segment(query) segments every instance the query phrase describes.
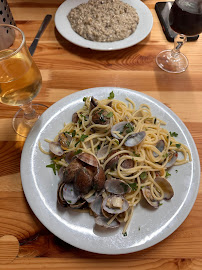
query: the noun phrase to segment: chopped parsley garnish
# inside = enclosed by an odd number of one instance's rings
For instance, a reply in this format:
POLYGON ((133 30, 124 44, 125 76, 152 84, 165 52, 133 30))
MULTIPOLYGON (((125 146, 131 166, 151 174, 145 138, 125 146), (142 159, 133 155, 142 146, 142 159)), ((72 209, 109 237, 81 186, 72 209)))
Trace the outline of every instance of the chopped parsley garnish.
POLYGON ((113 99, 114 97, 114 92, 112 92, 114 91, 110 92, 108 99, 113 99))
POLYGON ((76 134, 76 131, 74 129, 72 132, 72 136, 73 138, 76 134))
POLYGON ((167 177, 171 176, 171 175, 167 170, 166 173, 165 177, 167 178, 167 177))
POLYGON ((140 232, 140 227, 138 229, 140 232))
POLYGON ((163 203, 159 203, 159 206, 163 205, 163 203))
POLYGON ((177 137, 178 135, 178 133, 174 132, 169 132, 171 137, 177 137))
POLYGON ((134 151, 133 153, 135 157, 140 157, 140 154, 136 154, 134 151))
POLYGON ((83 142, 88 136, 89 135, 82 134, 79 140, 75 145, 75 147, 81 142, 83 142))
POLYGON ((179 170, 175 170, 176 174, 178 171, 179 170))
POLYGON ((181 146, 181 144, 176 144, 176 147, 179 149, 181 146))
POLYGON ((172 145, 172 141, 170 141, 170 145, 172 145))
POLYGON ((137 183, 136 182, 134 183, 130 183, 128 184, 131 188, 133 191, 137 190, 137 183))
POLYGON ((125 124, 124 128, 127 134, 128 133, 129 133, 133 131, 134 129, 133 125, 130 124, 132 123, 128 123, 126 124, 125 124))
POLYGON ((71 201, 69 200, 66 201, 69 203, 71 203, 71 201))
POLYGON ((75 151, 74 155, 77 155, 81 153, 83 151, 81 149, 77 149, 79 150, 75 151))
POLYGON ((142 172, 140 175, 140 179, 143 180, 145 180, 147 177, 147 172, 142 172))
POLYGON ((124 238, 126 235, 127 237, 127 232, 123 233, 124 238))
POLYGON ((50 164, 45 166, 48 168, 52 168, 55 175, 56 175, 56 169, 58 171, 61 167, 61 165, 54 163, 50 164))
POLYGON ((87 97, 84 97, 83 99, 84 103, 87 99, 87 97))
POLYGON ((97 147, 97 149, 98 151, 101 147, 99 144, 97 147))
POLYGON ((113 117, 113 112, 109 112, 107 115, 107 118, 109 118, 113 117))
POLYGON ((166 158, 168 157, 168 153, 166 153, 162 156, 166 158))

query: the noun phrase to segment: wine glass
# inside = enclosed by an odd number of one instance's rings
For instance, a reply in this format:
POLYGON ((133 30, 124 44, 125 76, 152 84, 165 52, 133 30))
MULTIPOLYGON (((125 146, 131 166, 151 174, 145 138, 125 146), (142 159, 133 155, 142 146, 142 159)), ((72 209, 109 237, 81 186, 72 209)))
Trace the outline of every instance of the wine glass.
POLYGON ((175 0, 170 11, 169 17, 169 21, 171 28, 179 34, 175 37, 174 44, 174 50, 165 50, 159 53, 156 58, 156 62, 159 67, 165 71, 172 73, 180 73, 186 70, 188 66, 188 61, 185 55, 180 52, 180 50, 183 45, 187 40, 187 36, 194 36, 202 32, 202 0, 175 0))
POLYGON ((32 99, 39 93, 42 83, 42 78, 40 72, 32 58, 27 47, 24 33, 17 27, 12 25, 0 24, 0 102, 12 106, 20 106, 20 110, 15 115, 13 119, 13 127, 17 134, 26 137, 34 124, 38 119, 40 115, 47 107, 41 104, 32 104, 32 99))

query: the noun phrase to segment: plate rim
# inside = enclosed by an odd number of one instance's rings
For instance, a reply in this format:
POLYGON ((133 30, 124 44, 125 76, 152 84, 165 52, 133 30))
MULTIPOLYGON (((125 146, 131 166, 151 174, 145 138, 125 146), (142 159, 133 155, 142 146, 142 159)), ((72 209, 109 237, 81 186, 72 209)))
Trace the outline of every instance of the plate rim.
MULTIPOLYGON (((28 192, 28 187, 26 177, 22 172, 24 166, 27 169, 26 163, 28 159, 27 160, 26 153, 27 149, 26 148, 30 149, 29 142, 36 126, 34 126, 30 133, 30 134, 25 142, 21 156, 20 171, 24 193, 28 203, 30 207, 35 215, 46 228, 55 235, 62 240, 77 248, 91 252, 99 254, 106 254, 110 255, 127 254, 139 251, 153 246, 162 241, 169 236, 178 228, 179 228, 184 221, 188 216, 196 200, 199 188, 200 182, 200 161, 197 148, 191 134, 183 122, 174 112, 161 102, 154 98, 146 94, 139 92, 138 91, 120 87, 109 87, 97 87, 85 89, 71 94, 66 96, 55 103, 46 110, 42 115, 49 113, 49 111, 54 110, 61 103, 62 103, 71 96, 72 97, 81 98, 80 95, 81 91, 83 93, 90 91, 96 91, 102 89, 108 89, 109 91, 114 90, 126 90, 133 93, 135 97, 135 95, 148 99, 153 103, 158 105, 162 108, 167 112, 179 122, 181 127, 186 131, 186 138, 192 146, 192 151, 194 154, 196 169, 195 173, 198 179, 197 184, 191 193, 192 197, 191 203, 186 208, 186 210, 179 222, 170 227, 163 236, 161 234, 160 240, 156 239, 153 244, 146 243, 145 246, 140 248, 136 247, 129 247, 122 249, 106 251, 95 251, 91 248, 84 247, 74 243, 64 240, 61 236, 59 232, 55 232, 55 230, 41 218, 37 212, 38 210, 34 203, 29 199, 28 192)), ((189 194, 188 198, 190 196, 190 192, 189 194)))
MULTIPOLYGON (((144 7, 145 11, 149 17, 150 23, 147 34, 142 36, 137 42, 130 42, 129 44, 120 46, 121 45, 115 45, 123 42, 127 39, 133 38, 133 36, 135 32, 127 38, 124 39, 119 41, 111 42, 96 42, 88 40, 87 40, 83 38, 71 29, 71 25, 70 28, 68 25, 67 29, 71 30, 74 36, 82 40, 82 42, 77 42, 77 38, 75 42, 75 38, 73 36, 73 39, 68 37, 68 34, 66 37, 63 33, 63 30, 61 29, 59 24, 58 21, 60 17, 59 16, 60 11, 67 5, 69 4, 67 3, 74 0, 65 0, 58 8, 55 14, 55 19, 54 17, 55 25, 57 30, 60 34, 64 38, 73 44, 81 47, 99 51, 111 51, 123 49, 128 48, 137 44, 146 38, 150 33, 152 29, 153 25, 153 17, 151 12, 147 5, 142 2, 143 1, 137 0, 136 0, 135 4, 144 7)), ((130 1, 133 7, 135 6, 131 0, 123 0, 123 2, 126 1, 130 1)), ((86 0, 77 0, 80 2, 86 2, 86 0)))

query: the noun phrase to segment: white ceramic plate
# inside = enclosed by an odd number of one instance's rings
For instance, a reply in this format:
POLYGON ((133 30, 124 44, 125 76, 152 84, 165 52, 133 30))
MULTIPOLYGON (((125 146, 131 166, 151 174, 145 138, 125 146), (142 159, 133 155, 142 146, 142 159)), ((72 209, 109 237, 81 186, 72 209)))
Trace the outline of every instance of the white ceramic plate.
POLYGON ((21 175, 24 192, 28 202, 33 211, 40 221, 54 234, 66 242, 76 247, 93 252, 107 254, 120 254, 138 251, 149 247, 161 241, 177 229, 189 213, 195 201, 197 195, 200 179, 200 165, 197 150, 194 142, 189 132, 181 120, 167 107, 160 102, 142 93, 122 88, 101 87, 84 90, 68 96, 59 101, 46 110, 34 127, 30 133, 25 143, 22 154, 21 163, 21 175), (85 213, 80 213, 62 208, 58 208, 56 203, 57 199, 57 188, 59 180, 58 176, 54 175, 52 170, 45 166, 50 163, 50 156, 43 154, 39 149, 38 144, 39 140, 44 148, 48 150, 48 146, 44 139, 47 138, 52 140, 63 126, 63 124, 71 121, 72 114, 83 106, 83 96, 93 96, 98 99, 105 99, 113 89, 116 99, 125 101, 126 96, 133 100, 138 108, 140 104, 145 103, 151 107, 152 114, 164 120, 167 124, 166 128, 170 131, 174 131, 179 134, 177 139, 188 146, 191 151, 193 161, 181 166, 174 167, 170 170, 171 174, 169 180, 174 190, 175 196, 169 201, 164 201, 162 206, 155 210, 152 210, 143 204, 139 204, 135 209, 133 218, 128 230, 128 237, 122 236, 122 229, 106 231, 98 230, 94 229, 94 218, 85 213))
POLYGON ((86 0, 67 0, 61 4, 57 11, 55 15, 55 24, 58 31, 61 35, 69 41, 77 45, 85 48, 89 48, 95 50, 101 50, 105 51, 110 50, 116 50, 126 48, 134 45, 138 43, 148 36, 151 30, 153 25, 153 18, 151 12, 145 4, 139 0, 121 0, 128 4, 136 9, 139 16, 139 22, 138 26, 136 30, 132 35, 125 39, 120 41, 110 42, 96 42, 87 40, 82 37, 75 32, 72 29, 67 16, 71 9, 83 3, 89 2, 86 0))

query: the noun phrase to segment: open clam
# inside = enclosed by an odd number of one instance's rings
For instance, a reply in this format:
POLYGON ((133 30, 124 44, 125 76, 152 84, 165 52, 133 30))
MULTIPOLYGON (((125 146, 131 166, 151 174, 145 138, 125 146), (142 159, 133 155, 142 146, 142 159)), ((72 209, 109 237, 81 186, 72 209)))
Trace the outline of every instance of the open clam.
POLYGON ((123 195, 123 194, 131 192, 131 187, 125 182, 119 179, 112 178, 108 180, 106 180, 105 184, 105 188, 108 192, 119 195, 123 195))
POLYGON ((63 182, 63 183, 60 184, 58 188, 58 195, 57 193, 58 198, 58 202, 64 206, 67 204, 74 204, 79 200, 80 196, 78 192, 76 191, 75 190, 72 183, 67 184, 63 182))
POLYGON ((117 228, 121 225, 120 224, 117 220, 114 220, 109 224, 108 225, 109 219, 103 216, 99 216, 95 218, 95 223, 99 226, 106 228, 117 228))
POLYGON ((178 157, 178 152, 173 150, 171 151, 169 151, 168 154, 169 159, 166 165, 166 168, 168 168, 172 167, 175 163, 178 157))
POLYGON ((60 145, 66 148, 68 148, 71 142, 72 138, 72 136, 71 136, 67 133, 63 132, 59 134, 58 143, 59 141, 60 145))
POLYGON ((133 147, 141 143, 144 139, 146 135, 146 132, 144 131, 140 131, 142 132, 134 133, 128 136, 124 143, 125 146, 129 147, 133 147))
POLYGON ((123 121, 121 122, 120 122, 114 125, 111 129, 111 134, 114 138, 119 139, 121 138, 115 133, 113 132, 116 132, 123 133, 125 125, 129 123, 130 122, 123 121))
POLYGON ((61 146, 59 142, 50 142, 49 145, 49 150, 54 154, 57 156, 62 156, 64 153, 63 148, 62 150, 61 146))
POLYGON ((158 208, 159 207, 160 201, 154 199, 151 193, 150 186, 146 186, 142 188, 142 192, 144 197, 149 204, 155 208, 158 208))
MULTIPOLYGON (((156 177, 155 180, 156 183, 160 186, 164 193, 164 198, 165 200, 169 200, 173 197, 174 193, 173 189, 169 182, 164 178, 160 177, 156 177)), ((150 186, 145 186, 142 190, 143 195, 149 204, 155 208, 158 208, 160 203, 160 201, 154 199, 151 193, 150 186)))
POLYGON ((107 197, 106 197, 103 202, 102 206, 104 210, 108 213, 113 214, 119 214, 126 211, 129 207, 128 201, 122 196, 116 195, 112 195, 107 197))
POLYGON ((172 187, 170 183, 164 178, 160 177, 156 177, 155 181, 162 189, 164 193, 164 199, 169 200, 174 196, 174 192, 172 187))
POLYGON ((108 113, 105 109, 99 108, 95 110, 92 114, 92 121, 94 124, 105 125, 106 125, 110 123, 110 118, 107 117, 108 113))

